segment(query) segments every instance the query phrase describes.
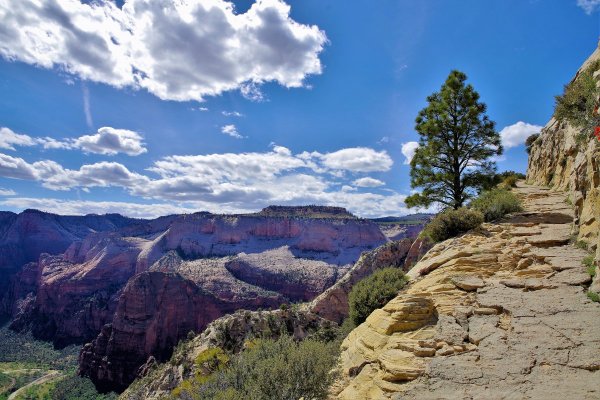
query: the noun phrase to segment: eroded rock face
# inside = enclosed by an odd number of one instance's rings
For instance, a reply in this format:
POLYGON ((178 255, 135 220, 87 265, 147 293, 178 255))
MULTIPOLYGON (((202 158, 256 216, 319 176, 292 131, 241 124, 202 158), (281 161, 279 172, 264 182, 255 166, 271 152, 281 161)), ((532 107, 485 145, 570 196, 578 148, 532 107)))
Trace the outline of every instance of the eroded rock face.
POLYGON ((340 280, 312 301, 309 308, 312 312, 322 317, 340 324, 349 315, 348 302, 348 296, 353 286, 358 282, 371 274, 378 269, 389 267, 394 267, 403 268, 408 255, 413 243, 411 239, 404 239, 402 240, 388 243, 370 252, 363 253, 360 258, 347 274, 343 276, 340 280))
POLYGON ((509 392, 514 399, 571 397, 591 400, 599 395, 596 381, 600 376, 600 306, 586 298, 583 259, 587 252, 569 243, 573 210, 563 201, 565 193, 520 184, 516 191, 524 200, 524 212, 494 224, 483 224, 482 228, 435 245, 410 271, 411 283, 383 308, 374 312, 346 338, 342 345, 341 365, 344 378, 333 387, 333 395, 340 399, 382 399, 505 398, 509 392))
MULTIPOLYGON (((586 132, 571 126, 566 122, 560 122, 552 118, 545 127, 531 149, 528 166, 527 177, 528 182, 539 185, 549 185, 554 189, 567 191, 566 196, 573 205, 575 211, 574 232, 579 240, 584 241, 595 255, 596 266, 600 265, 600 143, 594 135, 594 131, 586 132), (584 138, 578 140, 578 136, 584 138)), ((596 50, 579 70, 584 69, 600 58, 600 48, 596 50)), ((596 280, 590 289, 600 294, 600 274, 596 273, 596 280)), ((595 76, 600 74, 597 70, 595 76)))
POLYGON ((134 273, 136 260, 143 242, 134 238, 123 238, 115 233, 99 233, 90 235, 82 242, 76 242, 69 248, 64 256, 54 256, 43 254, 38 262, 24 268, 14 286, 14 293, 17 297, 17 304, 22 304, 21 299, 29 294, 30 302, 13 310, 13 320, 11 327, 18 330, 30 328, 36 337, 52 341, 59 346, 91 340, 98 333, 102 326, 112 319, 120 290, 134 273))
POLYGON ((208 323, 231 310, 215 297, 202 292, 200 288, 191 281, 184 279, 180 274, 159 272, 146 272, 136 275, 127 285, 123 292, 112 323, 104 327, 98 337, 91 343, 84 346, 80 355, 80 372, 90 377, 101 391, 124 390, 135 378, 138 368, 151 356, 162 362, 170 357, 173 347, 191 331, 199 331, 205 328, 208 323))
POLYGON ((0 212, 0 314, 10 314, 15 299, 10 288, 10 282, 26 263, 37 261, 41 254, 46 253, 54 255, 62 254, 73 242, 82 239, 92 232, 107 231, 114 231, 136 221, 117 215, 61 216, 42 212, 35 210, 26 210, 19 214, 7 212, 0 212))

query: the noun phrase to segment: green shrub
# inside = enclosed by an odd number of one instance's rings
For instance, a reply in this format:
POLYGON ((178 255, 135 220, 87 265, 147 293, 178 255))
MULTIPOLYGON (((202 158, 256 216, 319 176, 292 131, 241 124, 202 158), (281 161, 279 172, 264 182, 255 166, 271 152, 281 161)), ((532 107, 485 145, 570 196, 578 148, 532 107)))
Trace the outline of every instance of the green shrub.
POLYGON ((407 279, 401 269, 390 267, 378 270, 371 275, 358 282, 352 289, 349 295, 349 317, 354 324, 358 325, 363 322, 375 309, 383 307, 386 303, 396 296, 400 289, 405 286, 407 279))
POLYGON ((525 140, 526 152, 529 154, 531 151, 531 149, 536 140, 538 139, 540 135, 538 132, 527 137, 526 142, 525 140))
POLYGON ((522 210, 521 203, 517 196, 513 193, 507 190, 498 188, 490 191, 485 191, 477 198, 471 202, 471 207, 483 214, 485 221, 492 221, 500 218, 509 213, 521 211, 522 210))
POLYGON ((326 399, 329 386, 335 376, 330 373, 336 362, 339 355, 339 342, 324 343, 310 338, 298 343, 290 336, 284 335, 277 340, 256 340, 255 345, 232 358, 227 368, 210 376, 208 380, 204 379, 199 382, 188 380, 184 386, 173 391, 172 397, 189 398, 204 400, 213 399, 227 400, 232 399, 276 400, 283 399, 296 400, 301 398, 310 399, 326 399))
POLYGON ((523 180, 527 177, 522 173, 517 172, 510 170, 499 173, 496 173, 480 177, 483 181, 482 187, 484 191, 493 189, 500 185, 504 185, 506 181, 510 185, 506 187, 514 187, 517 180, 523 180))
POLYGON ((600 296, 599 294, 592 291, 588 291, 587 293, 587 297, 591 300, 595 302, 600 302, 600 296))
POLYGON ((582 131, 578 138, 578 143, 584 142, 586 138, 592 134, 595 126, 597 125, 597 119, 594 115, 594 108, 597 102, 598 94, 598 90, 596 86, 596 80, 593 76, 593 73, 600 68, 600 61, 596 61, 591 65, 580 73, 575 80, 565 86, 564 92, 561 96, 556 96, 556 102, 555 115, 558 120, 563 121, 567 121, 573 126, 581 129, 582 131))
POLYGON ((507 189, 515 187, 518 180, 518 177, 515 175, 511 175, 513 176, 509 176, 502 181, 501 185, 502 187, 507 189))
POLYGON ((465 208, 460 208, 456 210, 450 209, 438 214, 432 219, 430 223, 426 225, 422 232, 423 236, 428 237, 434 242, 439 242, 458 235, 480 226, 484 219, 483 214, 478 211, 465 208))
POLYGON ((588 273, 592 278, 596 275, 596 271, 594 263, 594 255, 590 255, 585 257, 582 261, 583 265, 585 266, 588 273))

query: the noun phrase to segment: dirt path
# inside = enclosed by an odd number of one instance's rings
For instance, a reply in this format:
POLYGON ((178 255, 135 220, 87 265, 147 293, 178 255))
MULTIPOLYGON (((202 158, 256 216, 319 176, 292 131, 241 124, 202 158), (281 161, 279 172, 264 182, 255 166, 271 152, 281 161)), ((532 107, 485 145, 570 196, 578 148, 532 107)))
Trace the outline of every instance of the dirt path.
POLYGON ((339 399, 472 399, 600 399, 600 304, 590 301, 584 292, 591 279, 581 261, 588 253, 571 243, 572 208, 565 202, 565 194, 538 187, 520 184, 516 191, 524 202, 524 212, 494 224, 484 224, 481 230, 436 245, 410 272, 412 285, 351 333, 343 344, 342 365, 346 376, 339 399))
POLYGON ((51 370, 45 375, 39 378, 20 388, 14 392, 9 396, 7 400, 14 400, 18 396, 26 391, 27 389, 36 385, 40 385, 57 378, 63 375, 60 371, 51 370))

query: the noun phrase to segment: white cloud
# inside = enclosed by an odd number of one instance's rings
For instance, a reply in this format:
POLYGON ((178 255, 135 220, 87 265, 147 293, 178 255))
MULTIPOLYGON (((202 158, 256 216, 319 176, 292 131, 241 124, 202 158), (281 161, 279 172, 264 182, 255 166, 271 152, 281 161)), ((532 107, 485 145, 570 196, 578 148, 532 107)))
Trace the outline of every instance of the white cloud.
POLYGON ((406 165, 409 165, 413 158, 417 148, 419 147, 419 143, 414 141, 410 141, 402 144, 401 151, 405 158, 404 162, 402 162, 406 165))
POLYGON ((0 196, 12 196, 16 195, 16 192, 10 189, 8 189, 0 188, 0 196))
POLYGON ((387 153, 365 148, 342 149, 331 153, 306 152, 295 154, 288 148, 274 144, 269 151, 264 152, 197 155, 177 155, 165 157, 157 161, 143 174, 129 170, 126 166, 115 162, 105 162, 83 165, 78 169, 69 169, 49 159, 30 163, 22 159, 0 154, 0 176, 11 178, 36 181, 49 190, 68 190, 78 188, 85 191, 97 187, 118 187, 123 189, 131 196, 159 202, 168 202, 174 206, 219 212, 243 212, 254 211, 271 204, 289 205, 312 204, 341 205, 362 216, 408 213, 403 203, 404 196, 391 190, 384 194, 360 193, 349 185, 353 183, 372 188, 378 181, 372 178, 351 179, 344 177, 344 172, 390 169, 392 162, 387 153), (349 162, 346 157, 338 157, 347 153, 354 154, 356 158, 355 162, 349 162))
POLYGON ((238 132, 236 126, 233 124, 227 124, 229 125, 222 126, 221 129, 221 133, 230 136, 234 138, 239 139, 246 138, 238 132))
POLYGON ((130 130, 122 129, 117 129, 110 127, 103 127, 98 130, 96 134, 90 135, 85 135, 78 138, 73 141, 73 146, 87 152, 108 155, 114 155, 118 153, 124 153, 131 156, 136 156, 148 152, 144 146, 143 139, 138 133, 130 130))
POLYGON ((600 0, 577 0, 577 5, 583 9, 588 15, 592 13, 600 7, 600 0))
POLYGON ((385 185, 385 182, 382 181, 374 178, 368 177, 364 177, 356 180, 353 183, 354 186, 363 187, 377 187, 385 185))
POLYGON ((73 139, 57 139, 49 137, 39 138, 31 137, 27 135, 16 134, 8 128, 0 127, 0 148, 14 150, 14 146, 32 146, 38 144, 42 145, 46 149, 79 149, 85 152, 108 155, 114 155, 120 153, 124 153, 135 157, 148 151, 144 146, 143 139, 138 133, 130 130, 105 127, 99 128, 96 134, 86 135, 73 139))
POLYGON ((36 179, 37 175, 35 166, 35 162, 33 165, 28 163, 21 158, 13 157, 0 153, 0 176, 16 179, 32 180, 36 179))
POLYGON ((266 100, 264 95, 256 83, 251 82, 249 83, 242 84, 240 88, 240 92, 244 98, 256 102, 262 102, 266 100))
POLYGON ((76 0, 22 0, 0 2, 0 55, 9 60, 19 61, 45 68, 57 67, 82 79, 105 83, 117 87, 129 87, 145 89, 162 99, 179 101, 198 100, 232 90, 241 90, 243 95, 255 100, 262 100, 259 86, 266 82, 276 82, 286 87, 302 87, 308 74, 321 74, 322 68, 319 56, 327 40, 325 33, 317 27, 298 23, 290 18, 290 6, 280 0, 258 0, 244 14, 236 13, 234 4, 223 0, 188 0, 172 1, 150 0, 127 0, 121 9, 113 1, 83 2, 76 0))
POLYGON ((502 144, 505 148, 509 148, 518 146, 525 143, 527 137, 535 133, 539 133, 543 126, 534 125, 520 121, 512 125, 504 127, 500 132, 502 144))
POLYGON ((28 135, 14 133, 11 129, 4 127, 0 127, 0 148, 5 149, 11 150, 15 150, 15 146, 32 146, 36 144, 36 141, 28 135))
POLYGON ((222 115, 229 117, 241 117, 245 116, 241 113, 236 111, 222 111, 222 115))
POLYGON ((356 148, 349 148, 336 151, 331 153, 321 154, 315 153, 322 161, 323 165, 331 169, 338 170, 345 170, 353 172, 365 172, 388 171, 394 163, 386 151, 378 151, 368 148, 358 147, 356 148))

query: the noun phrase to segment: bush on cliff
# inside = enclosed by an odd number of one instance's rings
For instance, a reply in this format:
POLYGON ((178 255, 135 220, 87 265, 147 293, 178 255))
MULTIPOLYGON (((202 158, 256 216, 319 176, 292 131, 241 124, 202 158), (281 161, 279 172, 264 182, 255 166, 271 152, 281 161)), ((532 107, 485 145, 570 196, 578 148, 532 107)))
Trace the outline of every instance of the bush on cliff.
POLYGON ((539 137, 540 136, 539 133, 535 133, 529 136, 528 136, 525 142, 526 150, 528 154, 531 152, 531 147, 532 149, 533 145, 539 137))
POLYGON ((521 203, 517 196, 513 193, 505 189, 500 188, 484 192, 477 198, 471 202, 471 207, 475 210, 481 212, 487 222, 499 219, 509 213, 521 211, 522 210, 521 203))
POLYGON ((352 289, 349 295, 349 318, 357 325, 363 322, 374 310, 382 307, 398 294, 399 290, 403 288, 408 281, 402 270, 393 267, 389 267, 378 270, 371 275, 358 282, 352 289))
POLYGON ((594 115, 597 104, 599 94, 596 85, 597 79, 593 77, 594 72, 600 68, 600 61, 596 61, 589 66, 585 70, 581 71, 575 80, 565 86, 564 92, 561 96, 556 96, 556 102, 555 115, 558 120, 568 122, 573 126, 581 129, 582 131, 578 138, 578 142, 584 141, 588 137, 593 134, 594 128, 597 125, 598 117, 594 115))
POLYGON ((439 242, 466 232, 479 226, 484 220, 484 216, 480 211, 472 210, 463 207, 456 210, 449 209, 438 214, 432 220, 422 231, 421 236, 428 237, 434 242, 439 242))
POLYGON ((328 388, 334 376, 330 372, 334 366, 339 355, 339 341, 323 342, 311 338, 297 343, 291 336, 283 335, 278 340, 266 339, 257 339, 243 352, 229 360, 227 367, 206 378, 184 381, 182 385, 173 391, 172 396, 176 398, 206 400, 210 399, 229 400, 237 399, 276 400, 283 399, 296 400, 301 398, 310 399, 326 399, 328 388))

